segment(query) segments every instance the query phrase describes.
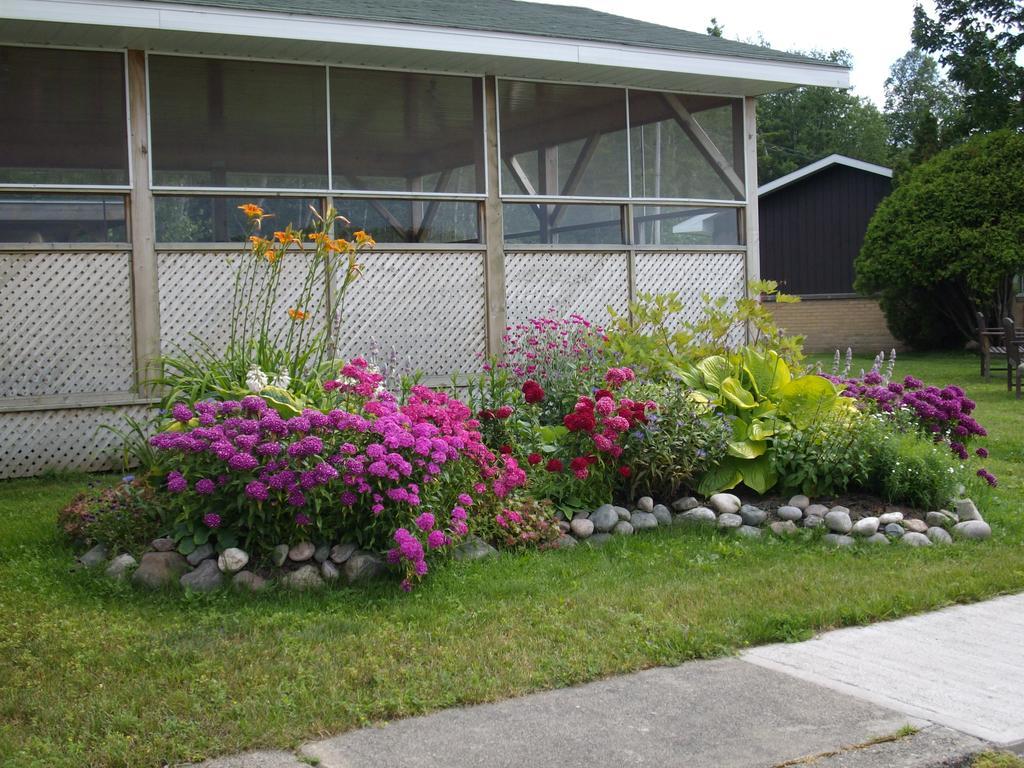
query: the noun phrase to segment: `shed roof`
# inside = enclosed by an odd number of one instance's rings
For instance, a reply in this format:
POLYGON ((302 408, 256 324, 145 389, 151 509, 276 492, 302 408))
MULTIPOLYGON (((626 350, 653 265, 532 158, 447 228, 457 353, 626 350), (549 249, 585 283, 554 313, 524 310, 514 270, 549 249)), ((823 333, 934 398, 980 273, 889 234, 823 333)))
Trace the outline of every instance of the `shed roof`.
POLYGON ((863 161, 837 154, 833 154, 763 185, 758 188, 758 196, 765 195, 787 186, 804 178, 820 172, 834 165, 840 165, 891 178, 893 174, 893 169, 887 167, 863 161))

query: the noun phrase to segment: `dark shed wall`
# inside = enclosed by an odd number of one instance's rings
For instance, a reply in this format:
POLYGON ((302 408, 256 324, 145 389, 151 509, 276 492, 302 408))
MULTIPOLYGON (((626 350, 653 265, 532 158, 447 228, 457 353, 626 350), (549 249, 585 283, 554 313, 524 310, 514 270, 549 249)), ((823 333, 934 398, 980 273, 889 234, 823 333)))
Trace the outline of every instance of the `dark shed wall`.
POLYGON ((862 245, 867 226, 877 206, 891 190, 891 178, 841 165, 834 165, 761 197, 759 205, 761 277, 779 281, 784 292, 800 295, 853 294, 853 263, 862 245))

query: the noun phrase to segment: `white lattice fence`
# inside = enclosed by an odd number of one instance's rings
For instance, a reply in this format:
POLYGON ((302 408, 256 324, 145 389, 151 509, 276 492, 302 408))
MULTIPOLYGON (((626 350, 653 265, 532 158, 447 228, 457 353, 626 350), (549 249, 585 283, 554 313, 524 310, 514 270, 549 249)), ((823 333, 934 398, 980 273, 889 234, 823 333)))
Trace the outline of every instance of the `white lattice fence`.
POLYGON ((5 324, 5 332, 0 335, 0 397, 14 397, 128 391, 133 383, 132 313, 129 251, 85 252, 0 252, 0 316, 5 324))
POLYGON ((506 289, 508 321, 513 324, 544 315, 552 308, 559 315, 577 313, 600 324, 608 320, 607 308, 610 304, 618 311, 626 311, 629 296, 628 253, 621 252, 537 251, 506 252, 506 289))
POLYGON ((344 356, 369 355, 377 348, 382 356, 396 355, 403 367, 436 376, 477 370, 486 345, 486 304, 484 266, 486 254, 480 251, 426 252, 396 252, 374 251, 364 255, 365 272, 349 289, 339 334, 340 351, 344 356))
MULTIPOLYGON (((703 303, 702 294, 708 294, 714 297, 726 296, 735 300, 745 294, 745 254, 722 252, 696 253, 668 252, 637 252, 634 262, 634 278, 636 291, 654 293, 677 292, 685 305, 681 320, 691 322, 701 319, 703 303)), ((730 341, 735 345, 743 342, 742 333, 738 331, 730 341)))
POLYGON ((147 409, 142 405, 112 408, 78 408, 0 413, 0 478, 31 476, 50 470, 94 471, 116 469, 121 466, 122 441, 115 433, 103 428, 104 424, 123 429, 125 416, 141 419, 145 417, 147 409))
MULTIPOLYGON (((176 354, 181 350, 191 353, 201 346, 200 341, 220 353, 226 348, 230 334, 230 324, 237 269, 240 259, 253 259, 248 251, 176 251, 158 253, 158 262, 161 336, 161 349, 164 354, 176 354)), ((271 315, 274 320, 273 331, 285 333, 292 322, 287 309, 296 307, 308 269, 309 256, 299 253, 289 253, 283 262, 276 302, 271 315)), ((268 268, 261 272, 263 280, 257 283, 251 295, 258 296, 270 273, 268 268)), ((322 313, 317 317, 306 321, 318 329, 323 327, 324 317, 322 313)), ((254 314, 261 312, 254 298, 250 303, 254 314)))

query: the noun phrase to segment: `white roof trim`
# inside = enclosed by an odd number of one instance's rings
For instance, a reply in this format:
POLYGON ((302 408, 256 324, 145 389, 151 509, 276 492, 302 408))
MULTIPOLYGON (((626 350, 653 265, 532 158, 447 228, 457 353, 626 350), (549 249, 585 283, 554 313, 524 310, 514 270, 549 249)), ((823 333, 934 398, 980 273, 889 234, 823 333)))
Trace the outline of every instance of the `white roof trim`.
POLYGON ((0 5, 0 18, 19 20, 157 30, 182 33, 281 38, 343 44, 353 44, 563 62, 585 65, 693 74, 795 85, 810 85, 849 88, 849 70, 844 67, 772 61, 734 56, 679 52, 622 44, 594 42, 539 36, 392 23, 164 3, 140 3, 129 0, 4 0, 0 5))
POLYGON ((831 155, 766 184, 758 188, 758 196, 763 195, 789 185, 805 177, 812 175, 833 165, 841 165, 887 177, 892 179, 893 169, 837 154, 831 155))

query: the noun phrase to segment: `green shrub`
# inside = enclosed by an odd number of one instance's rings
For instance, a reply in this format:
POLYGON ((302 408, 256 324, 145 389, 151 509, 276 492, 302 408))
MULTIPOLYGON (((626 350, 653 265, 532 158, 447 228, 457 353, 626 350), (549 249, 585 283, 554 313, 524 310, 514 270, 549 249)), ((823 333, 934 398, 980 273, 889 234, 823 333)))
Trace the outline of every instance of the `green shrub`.
POLYGON ((894 432, 879 442, 869 482, 869 489, 890 502, 908 504, 917 508, 933 510, 947 506, 955 496, 960 479, 959 466, 947 450, 931 441, 914 433, 902 433, 894 432))
POLYGON ((75 545, 86 546, 102 543, 113 553, 127 552, 138 556, 160 532, 160 510, 154 499, 152 490, 129 475, 120 483, 114 486, 94 489, 78 494, 58 515, 58 525, 62 533, 75 545))
POLYGON ((875 417, 857 412, 845 412, 842 418, 833 416, 819 420, 807 428, 781 432, 775 436, 770 453, 781 489, 800 492, 809 496, 824 495, 828 496, 867 485, 876 462, 877 445, 887 430, 875 417))

